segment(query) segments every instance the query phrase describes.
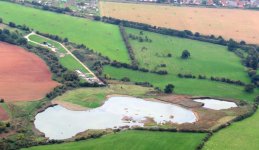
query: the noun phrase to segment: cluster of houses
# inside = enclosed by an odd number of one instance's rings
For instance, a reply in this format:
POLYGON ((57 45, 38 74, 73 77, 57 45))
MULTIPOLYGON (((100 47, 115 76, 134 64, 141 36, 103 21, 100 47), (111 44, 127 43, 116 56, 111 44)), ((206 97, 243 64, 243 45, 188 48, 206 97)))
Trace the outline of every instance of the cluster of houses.
POLYGON ((248 8, 246 7, 253 8, 259 8, 259 0, 163 0, 165 1, 157 0, 139 0, 137 1, 144 2, 161 2, 174 4, 183 5, 203 5, 219 7, 227 7, 244 8, 248 8))

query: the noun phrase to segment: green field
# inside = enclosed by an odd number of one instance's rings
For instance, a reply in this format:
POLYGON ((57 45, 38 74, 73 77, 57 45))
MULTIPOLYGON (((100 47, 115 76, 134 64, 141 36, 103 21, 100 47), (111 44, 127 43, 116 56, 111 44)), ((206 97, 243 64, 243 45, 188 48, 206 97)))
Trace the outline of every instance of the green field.
POLYGON ((254 150, 258 150, 259 148, 259 142, 258 144, 259 138, 259 131, 258 133, 259 125, 259 112, 256 112, 253 116, 244 120, 240 122, 235 123, 225 129, 221 130, 213 135, 208 142, 204 145, 204 150, 254 150))
POLYGON ((3 19, 6 24, 11 21, 17 24, 22 25, 24 24, 35 30, 45 33, 53 34, 54 35, 58 35, 63 38, 67 37, 70 41, 79 44, 84 44, 88 47, 98 52, 102 53, 102 55, 107 56, 113 60, 117 60, 122 62, 129 63, 129 57, 121 36, 119 30, 118 26, 107 24, 100 22, 93 21, 81 18, 73 17, 67 15, 50 12, 36 9, 15 4, 6 2, 0 1, 0 15, 3 19))
POLYGON ((184 133, 162 132, 138 131, 127 131, 121 132, 116 134, 108 135, 101 138, 84 141, 74 142, 63 144, 50 145, 46 146, 41 146, 29 148, 26 150, 83 150, 87 149, 96 150, 152 150, 169 150, 173 149, 182 150, 194 150, 199 144, 205 136, 207 134, 197 133, 184 133))
POLYGON ((246 82, 250 81, 245 69, 241 62, 240 58, 233 53, 227 50, 227 47, 219 45, 182 38, 170 36, 163 35, 146 31, 142 31, 144 35, 140 35, 140 30, 135 29, 127 28, 127 33, 137 36, 140 36, 144 38, 147 37, 153 41, 151 43, 147 42, 140 42, 137 40, 132 40, 130 37, 130 42, 132 46, 135 53, 137 59, 141 67, 147 68, 151 70, 167 70, 169 74, 177 75, 179 73, 187 74, 190 73, 197 76, 200 75, 205 75, 208 77, 214 76, 215 77, 225 77, 234 80, 240 80, 246 82), (187 50, 191 53, 191 57, 188 59, 181 59, 181 55, 183 50, 187 50), (160 64, 166 64, 166 67, 159 67, 160 64), (167 57, 168 53, 172 54, 172 57, 167 57))
POLYGON ((67 92, 61 96, 55 98, 55 100, 64 101, 72 103, 83 106, 83 107, 94 108, 99 107, 106 100, 106 96, 108 95, 115 94, 128 95, 138 97, 145 97, 147 93, 148 93, 154 90, 153 89, 134 85, 120 84, 110 84, 109 87, 95 88, 83 88, 70 91, 67 92))
POLYGON ((155 86, 155 87, 159 87, 163 90, 165 86, 169 83, 171 83, 175 85, 175 93, 180 94, 184 94, 196 96, 211 96, 221 98, 226 98, 244 100, 252 102, 258 93, 259 89, 255 90, 255 92, 251 94, 244 92, 244 87, 240 86, 237 86, 224 83, 207 80, 191 79, 185 79, 179 78, 173 75, 160 75, 149 73, 144 73, 139 71, 135 71, 127 69, 121 68, 116 68, 109 66, 104 66, 103 74, 109 74, 111 78, 121 79, 124 77, 128 77, 132 80, 130 81, 139 82, 149 82, 155 86))
POLYGON ((45 42, 49 43, 50 44, 56 48, 59 53, 61 53, 66 54, 67 52, 58 42, 45 38, 42 37, 37 35, 32 35, 28 37, 30 38, 29 39, 38 43, 43 44, 45 42))
POLYGON ((60 57, 59 59, 61 64, 65 67, 72 71, 79 70, 83 72, 84 73, 89 73, 88 70, 87 70, 73 57, 71 56, 73 55, 65 55, 64 57, 60 57))

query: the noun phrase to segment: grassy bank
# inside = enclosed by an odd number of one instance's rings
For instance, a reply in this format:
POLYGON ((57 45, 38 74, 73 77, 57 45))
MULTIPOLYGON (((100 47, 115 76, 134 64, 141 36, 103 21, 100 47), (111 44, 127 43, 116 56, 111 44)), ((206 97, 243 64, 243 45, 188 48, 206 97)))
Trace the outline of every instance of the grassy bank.
POLYGON ((120 84, 111 84, 107 87, 95 88, 83 88, 70 91, 69 91, 61 96, 57 97, 55 100, 63 101, 72 103, 86 107, 90 108, 94 108, 98 107, 106 100, 106 96, 108 95, 115 94, 128 95, 138 97, 145 97, 147 93, 151 92, 154 90, 152 88, 148 88, 134 85, 120 84))
POLYGON ((199 144, 206 134, 183 133, 161 132, 139 131, 127 131, 121 132, 116 134, 108 135, 101 138, 84 141, 74 142, 63 144, 50 145, 46 146, 41 146, 29 148, 26 150, 69 150, 73 149, 76 150, 83 149, 106 150, 114 150, 112 149, 121 150, 148 150, 153 149, 168 150, 173 148, 177 148, 177 150, 194 150, 199 144))

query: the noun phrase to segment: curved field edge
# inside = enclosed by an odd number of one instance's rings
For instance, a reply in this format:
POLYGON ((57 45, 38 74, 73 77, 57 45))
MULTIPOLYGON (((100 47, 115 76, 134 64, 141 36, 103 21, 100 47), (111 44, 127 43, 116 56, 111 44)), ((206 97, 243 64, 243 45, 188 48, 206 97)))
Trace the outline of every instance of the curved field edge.
POLYGON ((26 24, 29 27, 39 31, 43 33, 48 33, 53 35, 57 35, 63 38, 68 38, 72 42, 79 44, 83 44, 97 52, 101 53, 104 56, 108 56, 111 60, 115 60, 126 63, 130 63, 129 57, 125 46, 122 39, 118 26, 90 20, 83 18, 74 17, 67 15, 50 12, 32 8, 12 3, 0 1, 0 15, 5 23, 13 22, 20 25, 26 24))
POLYGON ((55 100, 59 101, 63 101, 79 105, 85 107, 90 108, 94 108, 98 107, 102 105, 106 99, 108 95, 117 94, 122 95, 126 95, 138 97, 147 97, 147 93, 150 93, 154 91, 153 88, 150 88, 133 85, 127 84, 111 84, 107 87, 93 88, 82 88, 69 91, 62 95, 54 99, 55 102, 55 100))
POLYGON ((258 144, 259 138, 259 131, 258 133, 259 125, 259 112, 257 111, 254 115, 242 121, 234 123, 228 127, 219 131, 219 132, 213 134, 213 135, 205 144, 203 148, 205 150, 223 150, 221 149, 228 150, 246 150, 244 149, 254 150, 259 149, 259 142, 258 144))
POLYGON ((259 89, 257 89, 252 93, 246 93, 243 88, 245 87, 232 85, 224 83, 216 82, 208 80, 190 79, 185 79, 176 77, 178 76, 172 75, 159 75, 150 73, 146 73, 138 71, 135 71, 123 68, 117 68, 109 66, 104 66, 103 70, 103 74, 109 75, 111 78, 120 80, 121 79, 125 77, 127 77, 133 82, 148 82, 155 86, 153 87, 158 87, 163 90, 166 85, 170 83, 171 83, 175 86, 175 90, 174 90, 176 94, 185 94, 195 96, 209 96, 217 98, 222 98, 233 99, 244 100, 248 102, 253 102, 255 98, 257 95, 255 94, 259 92, 259 89))
POLYGON ((169 132, 165 132, 137 131, 131 130, 133 131, 128 131, 120 132, 115 134, 107 135, 97 139, 92 139, 83 141, 67 143, 63 144, 59 144, 43 146, 39 146, 23 149, 24 150, 68 150, 72 149, 76 150, 83 149, 106 150, 114 150, 112 149, 121 150, 148 150, 153 149, 168 150, 173 148, 177 148, 177 150, 195 150, 198 145, 199 145, 206 135, 205 133, 187 133, 169 132))

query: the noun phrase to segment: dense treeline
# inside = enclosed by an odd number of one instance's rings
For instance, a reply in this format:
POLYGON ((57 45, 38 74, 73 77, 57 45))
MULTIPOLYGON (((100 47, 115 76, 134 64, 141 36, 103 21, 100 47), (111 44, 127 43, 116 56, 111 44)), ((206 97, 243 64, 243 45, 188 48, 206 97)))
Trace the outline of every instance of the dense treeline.
MULTIPOLYGON (((237 85, 242 86, 243 86, 247 85, 243 82, 239 80, 234 80, 223 77, 210 77, 209 79, 212 81, 222 82, 225 83, 237 85)), ((196 79, 196 78, 198 79, 202 79, 203 80, 208 78, 204 75, 198 75, 198 77, 194 76, 196 75, 188 74, 183 74, 179 73, 178 76, 179 78, 183 78, 196 79)))
POLYGON ((25 45, 27 44, 27 40, 21 36, 18 32, 10 32, 9 30, 5 29, 1 30, 3 29, 0 29, 0 41, 6 42, 11 44, 20 45, 25 45))
POLYGON ((41 9, 51 11, 58 13, 66 13, 68 12, 69 13, 73 11, 68 7, 62 8, 60 7, 50 6, 39 3, 36 1, 28 2, 30 1, 24 1, 23 4, 29 4, 40 7, 41 9))
POLYGON ((128 51, 128 53, 130 57, 132 65, 133 66, 138 66, 138 63, 135 57, 135 55, 132 47, 128 39, 128 36, 126 32, 124 27, 120 25, 119 27, 121 35, 128 51))

